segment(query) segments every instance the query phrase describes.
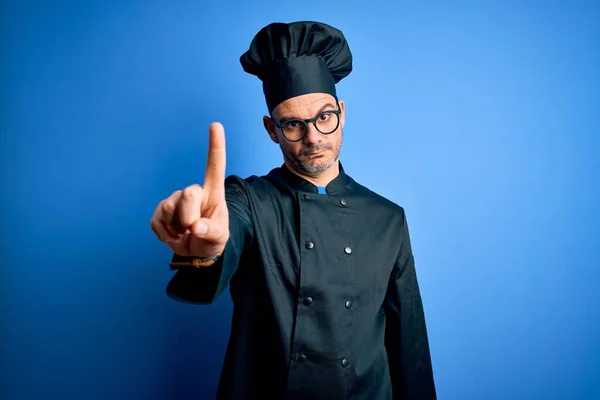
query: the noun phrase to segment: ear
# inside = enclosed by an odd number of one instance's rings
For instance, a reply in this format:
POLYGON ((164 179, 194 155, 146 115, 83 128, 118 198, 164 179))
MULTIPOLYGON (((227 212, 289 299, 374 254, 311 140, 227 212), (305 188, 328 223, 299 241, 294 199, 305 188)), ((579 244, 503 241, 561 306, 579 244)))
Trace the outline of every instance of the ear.
POLYGON ((343 130, 345 123, 345 104, 343 100, 339 100, 338 104, 341 111, 339 118, 340 118, 340 125, 343 130))
POLYGON ((279 139, 277 133, 275 132, 275 128, 276 128, 273 122, 270 117, 264 115, 263 119, 263 123, 266 130, 269 136, 274 143, 279 143, 279 139))

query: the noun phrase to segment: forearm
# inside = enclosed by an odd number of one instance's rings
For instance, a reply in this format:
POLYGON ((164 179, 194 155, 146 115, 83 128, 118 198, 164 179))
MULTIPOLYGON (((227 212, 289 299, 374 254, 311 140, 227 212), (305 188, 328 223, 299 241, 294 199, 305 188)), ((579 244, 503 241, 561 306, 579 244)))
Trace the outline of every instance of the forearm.
MULTIPOLYGON (((221 260, 211 266, 198 268, 190 267, 185 267, 178 269, 167 285, 167 295, 171 298, 177 301, 196 304, 211 304, 218 296, 217 291, 220 285, 220 282, 223 276, 223 262, 221 260)), ((173 261, 185 261, 190 257, 184 257, 173 254, 173 261)))
POLYGON ((386 336, 386 343, 391 377, 395 395, 394 397, 400 399, 436 399, 436 395, 427 329, 425 319, 423 304, 413 266, 407 270, 403 271, 407 274, 395 282, 397 299, 391 300, 386 312, 387 319, 386 336))

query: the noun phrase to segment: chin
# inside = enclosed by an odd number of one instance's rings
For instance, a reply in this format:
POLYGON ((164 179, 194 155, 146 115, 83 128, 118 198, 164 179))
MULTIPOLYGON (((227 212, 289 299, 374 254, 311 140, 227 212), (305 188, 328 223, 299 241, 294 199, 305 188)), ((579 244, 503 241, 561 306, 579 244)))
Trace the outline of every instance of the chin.
POLYGON ((331 158, 332 159, 324 160, 319 159, 311 162, 300 162, 300 165, 306 173, 315 174, 320 173, 330 168, 335 163, 335 159, 331 158))

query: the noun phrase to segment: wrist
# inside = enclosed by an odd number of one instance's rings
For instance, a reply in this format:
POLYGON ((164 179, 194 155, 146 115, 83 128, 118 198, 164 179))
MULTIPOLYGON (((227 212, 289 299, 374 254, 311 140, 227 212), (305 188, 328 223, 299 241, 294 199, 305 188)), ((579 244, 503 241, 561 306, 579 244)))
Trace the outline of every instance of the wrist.
POLYGON ((172 261, 170 264, 171 270, 173 270, 185 267, 201 268, 211 266, 216 263, 221 259, 223 254, 223 250, 218 253, 214 255, 205 257, 201 257, 195 256, 186 257, 186 261, 172 261))
POLYGON ((196 257, 192 259, 192 265, 197 268, 210 266, 216 263, 222 257, 223 251, 221 251, 215 255, 206 257, 196 257))

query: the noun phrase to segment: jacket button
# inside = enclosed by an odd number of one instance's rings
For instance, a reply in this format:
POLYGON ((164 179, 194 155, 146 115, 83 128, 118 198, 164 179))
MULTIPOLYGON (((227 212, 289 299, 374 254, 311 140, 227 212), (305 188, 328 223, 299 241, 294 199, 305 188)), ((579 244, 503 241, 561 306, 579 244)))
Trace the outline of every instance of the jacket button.
POLYGON ((306 306, 308 306, 312 304, 313 303, 313 299, 310 297, 306 297, 303 302, 306 306))
POLYGON ((307 200, 311 197, 307 194, 304 194, 303 197, 306 201, 307 200))
POLYGON ((307 249, 311 249, 314 248, 314 243, 310 241, 306 242, 306 245, 305 245, 307 249))
POLYGON ((341 361, 341 366, 345 368, 346 367, 349 365, 349 361, 345 358, 344 357, 341 361))
POLYGON ((340 203, 342 206, 346 206, 347 205, 347 201, 344 199, 342 199, 341 198, 340 203))
POLYGON ((302 356, 301 354, 298 358, 298 361, 301 363, 305 362, 307 358, 303 353, 302 356))
POLYGON ((345 302, 345 306, 348 310, 349 309, 352 307, 352 301, 347 301, 345 302))
POLYGON ((352 249, 349 247, 345 247, 344 251, 345 251, 346 254, 350 254, 352 253, 352 249))

